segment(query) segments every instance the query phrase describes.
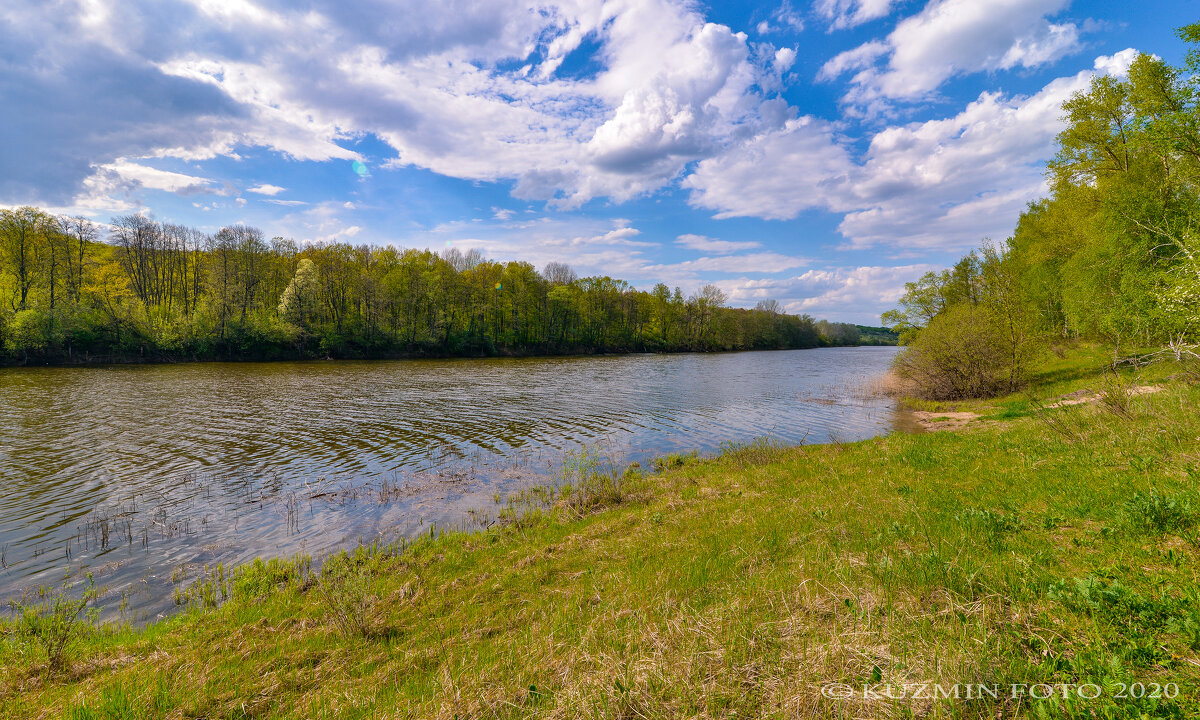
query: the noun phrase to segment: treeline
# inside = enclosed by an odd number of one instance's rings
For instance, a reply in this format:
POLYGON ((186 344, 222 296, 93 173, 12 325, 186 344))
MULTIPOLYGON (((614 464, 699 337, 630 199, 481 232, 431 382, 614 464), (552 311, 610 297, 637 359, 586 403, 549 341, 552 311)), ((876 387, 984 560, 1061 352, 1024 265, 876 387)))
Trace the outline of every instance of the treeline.
POLYGON ((1063 105, 1066 128, 1057 136, 1058 151, 1047 169, 1051 195, 1030 205, 1021 216, 1013 236, 1000 246, 987 245, 942 273, 930 273, 908 286, 899 308, 884 315, 885 323, 898 329, 909 348, 899 358, 897 368, 932 398, 984 396, 1014 390, 1024 382, 1030 364, 1049 343, 1080 338, 1109 345, 1116 361, 1129 353, 1158 350, 1178 357, 1195 354, 1200 337, 1200 80, 1200 23, 1178 29, 1179 37, 1193 46, 1182 68, 1145 53, 1134 60, 1127 77, 1101 76, 1063 105))
POLYGON ((115 218, 107 228, 78 217, 61 218, 29 207, 0 211, 0 358, 8 362, 80 362, 113 360, 250 359, 651 351, 700 351, 793 348, 859 342, 856 326, 785 314, 776 301, 761 301, 754 310, 727 307, 724 292, 710 284, 688 297, 660 283, 646 293, 609 277, 580 278, 566 265, 553 262, 540 272, 526 262, 487 262, 478 251, 433 251, 330 243, 303 246, 283 238, 266 239, 256 228, 236 226, 211 234, 137 215, 115 218))

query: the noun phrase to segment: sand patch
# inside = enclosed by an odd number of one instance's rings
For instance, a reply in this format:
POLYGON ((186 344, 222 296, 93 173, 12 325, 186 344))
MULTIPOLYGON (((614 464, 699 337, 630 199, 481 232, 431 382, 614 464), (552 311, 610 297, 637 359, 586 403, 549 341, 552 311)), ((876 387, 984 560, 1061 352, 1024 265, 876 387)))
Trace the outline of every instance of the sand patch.
POLYGON ((980 417, 977 413, 963 411, 959 412, 945 412, 911 411, 910 414, 917 423, 924 429, 928 431, 958 430, 980 417))

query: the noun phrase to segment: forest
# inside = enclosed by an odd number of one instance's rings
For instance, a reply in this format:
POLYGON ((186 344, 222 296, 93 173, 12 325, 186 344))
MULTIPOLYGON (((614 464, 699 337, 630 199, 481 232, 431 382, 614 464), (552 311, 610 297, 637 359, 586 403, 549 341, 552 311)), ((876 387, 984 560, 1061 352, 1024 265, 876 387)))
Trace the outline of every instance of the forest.
POLYGON ((552 262, 539 272, 529 263, 488 261, 477 251, 407 249, 338 243, 302 244, 279 236, 268 240, 259 229, 238 225, 210 234, 136 214, 115 218, 107 227, 82 217, 56 217, 34 207, 0 210, 0 361, 11 363, 79 363, 141 360, 347 358, 464 355, 703 351, 804 348, 827 345, 896 344, 891 331, 786 314, 775 300, 762 301, 753 309, 727 308, 724 291, 711 284, 688 296, 661 283, 646 292, 608 276, 580 278, 568 265, 552 262))
POLYGON ((1030 367, 1046 352, 1078 340, 1110 347, 1114 363, 1140 363, 1159 357, 1200 359, 1200 90, 1200 23, 1177 29, 1178 38, 1191 45, 1183 67, 1176 67, 1153 55, 1140 54, 1124 77, 1100 75, 1063 105, 1064 128, 1057 137, 1057 152, 1047 167, 1048 196, 1030 204, 1021 215, 1012 236, 1002 243, 986 242, 951 268, 908 284, 898 308, 884 314, 884 323, 896 329, 907 348, 897 359, 898 374, 916 383, 921 394, 936 399, 983 397, 1016 390, 1026 381, 1030 367))

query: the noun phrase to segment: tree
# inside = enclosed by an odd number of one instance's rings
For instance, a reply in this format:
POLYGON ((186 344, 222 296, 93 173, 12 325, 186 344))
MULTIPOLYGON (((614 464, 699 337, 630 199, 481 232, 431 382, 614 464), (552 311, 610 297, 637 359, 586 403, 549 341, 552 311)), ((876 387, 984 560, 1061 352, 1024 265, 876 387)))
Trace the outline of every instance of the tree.
POLYGON ((574 270, 567 264, 558 262, 550 262, 544 268, 542 274, 546 281, 552 285, 568 285, 578 280, 578 276, 574 270))
POLYGON ((317 269, 312 260, 305 258, 299 260, 295 274, 284 291, 278 305, 278 312, 281 318, 302 330, 306 330, 309 324, 309 320, 317 305, 320 286, 317 269))
POLYGON ((14 310, 24 310, 28 307, 30 294, 35 282, 38 278, 37 267, 40 256, 48 252, 47 237, 53 231, 54 221, 49 215, 33 207, 21 207, 14 210, 0 210, 0 260, 3 264, 3 270, 12 275, 15 281, 15 294, 10 303, 14 310))
POLYGON ((65 241, 65 276, 68 293, 72 302, 78 303, 82 295, 88 263, 88 250, 99 240, 99 231, 95 224, 82 216, 60 218, 58 222, 58 232, 65 241))
POLYGON ((765 299, 757 303, 755 307, 756 311, 761 312, 773 317, 782 313, 781 307, 778 301, 774 299, 765 299))

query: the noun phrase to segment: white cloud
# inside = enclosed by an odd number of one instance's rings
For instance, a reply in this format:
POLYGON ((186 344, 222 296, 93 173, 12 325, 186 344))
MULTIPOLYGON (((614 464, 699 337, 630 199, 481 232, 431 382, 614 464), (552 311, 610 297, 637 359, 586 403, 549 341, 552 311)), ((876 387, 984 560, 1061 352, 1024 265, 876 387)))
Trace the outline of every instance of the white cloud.
POLYGON ((674 263, 647 266, 643 271, 654 275, 665 272, 668 276, 682 274, 691 275, 700 272, 741 273, 776 273, 808 265, 811 261, 805 258, 786 255, 774 252, 761 252, 740 255, 713 257, 706 257, 674 263))
POLYGON ((1071 23, 1053 23, 1048 18, 1066 7, 1070 0, 932 0, 921 12, 900 22, 886 39, 887 63, 882 67, 873 66, 874 59, 882 56, 877 40, 833 58, 821 71, 822 79, 830 79, 850 70, 864 68, 852 78, 852 89, 844 96, 847 102, 863 106, 880 98, 911 100, 926 97, 952 76, 974 72, 1037 67, 1054 61, 1080 48, 1079 28, 1071 23))
MULTIPOLYGON (((751 53, 745 35, 706 21, 693 8, 670 0, 582 0, 539 8, 539 13, 506 13, 506 24, 460 44, 433 45, 423 52, 404 52, 357 36, 331 19, 332 9, 289 16, 288 26, 297 38, 263 43, 261 53, 191 52, 160 61, 162 72, 215 86, 250 114, 239 132, 214 140, 210 152, 227 153, 239 144, 263 145, 300 160, 358 157, 340 143, 370 131, 398 153, 384 167, 412 165, 454 177, 489 181, 513 179, 515 196, 574 206, 596 196, 622 200, 657 189, 680 174, 688 163, 713 154, 756 128, 778 125, 786 118, 786 104, 763 96, 761 88, 795 59, 788 49, 761 58, 751 53), (598 38, 604 67, 587 79, 556 77, 562 58, 579 47, 585 37, 598 38), (544 58, 511 70, 514 58, 533 58, 536 50, 544 58)), ((443 22, 449 9, 405 22, 443 22)), ((505 4, 493 0, 474 7, 485 15, 505 4)), ((250 29, 270 36, 269 26, 250 29)))
MULTIPOLYGON (((1062 127, 1061 104, 1075 92, 1086 88, 1095 74, 1087 71, 1052 81, 1030 97, 985 92, 952 117, 885 128, 873 136, 863 157, 855 161, 828 124, 800 119, 788 123, 783 129, 763 134, 719 156, 702 161, 682 185, 692 190, 691 204, 717 211, 716 217, 750 216, 771 219, 790 219, 811 208, 845 214, 838 228, 850 247, 863 248, 884 245, 909 254, 929 249, 958 250, 975 245, 986 236, 1001 240, 1010 233, 1022 208, 1045 191, 1044 162, 1054 153, 1054 139, 1062 127)), ((1095 67, 1120 72, 1136 54, 1131 50, 1097 59, 1095 67)))
MULTIPOLYGON (((791 114, 784 101, 772 97, 780 74, 795 61, 793 50, 752 51, 745 35, 706 21, 695 5, 677 0, 541 0, 519 9, 506 0, 458 0, 405 6, 401 22, 393 5, 371 2, 349 7, 333 0, 314 0, 300 8, 271 0, 129 0, 119 8, 97 0, 78 13, 61 13, 33 0, 12 0, 0 15, 0 34, 17 42, 10 50, 22 63, 0 66, 0 82, 23 88, 15 100, 70 119, 78 106, 48 99, 69 97, 100 110, 91 127, 75 128, 81 121, 42 123, 34 132, 20 113, 0 118, 4 136, 44 137, 44 147, 73 149, 52 161, 53 173, 32 173, 25 152, 0 162, 0 195, 33 199, 79 191, 91 165, 106 165, 121 157, 172 157, 190 161, 237 156, 243 148, 262 147, 302 161, 366 160, 349 145, 370 133, 391 147, 396 157, 378 159, 383 167, 416 166, 453 177, 483 181, 512 180, 516 196, 574 206, 598 196, 624 199, 656 190, 679 176, 689 166, 758 131, 779 126, 791 114), (559 72, 564 59, 586 42, 597 44, 592 71, 582 76, 559 72), (47 63, 57 68, 53 76, 37 71, 47 63)), ((799 16, 785 4, 772 16, 798 27, 799 16)))
POLYGON ((286 188, 280 186, 269 184, 262 184, 248 188, 246 192, 269 196, 275 196, 282 192, 286 191, 286 188))
POLYGON ((817 79, 823 81, 832 81, 849 71, 858 70, 872 66, 877 59, 889 52, 889 46, 884 41, 871 41, 852 49, 839 53, 824 64, 818 74, 817 79))
POLYGON ((818 318, 869 325, 879 325, 881 309, 892 308, 904 291, 904 283, 915 280, 923 274, 940 266, 919 264, 892 267, 868 266, 809 270, 797 276, 777 278, 740 278, 716 281, 727 294, 732 304, 749 306, 768 298, 778 300, 788 312, 809 314, 818 318))
POLYGON ((683 186, 692 190, 689 202, 694 206, 716 210, 718 218, 749 216, 771 219, 790 219, 807 209, 836 207, 848 176, 854 169, 849 153, 834 140, 833 126, 825 121, 807 117, 788 121, 781 129, 762 134, 730 152, 700 162, 693 174, 684 180, 683 186))
POLYGON ((773 68, 778 73, 784 73, 792 67, 796 59, 796 50, 784 47, 777 50, 774 56, 773 68))
POLYGON ((723 255, 729 254, 745 250, 761 247, 761 243, 756 241, 726 241, 695 234, 685 234, 677 237, 675 244, 693 250, 723 255))
POLYGON ((110 171, 115 173, 123 180, 128 181, 139 187, 186 195, 199 193, 214 192, 214 182, 210 179, 179 173, 161 170, 132 162, 124 158, 120 158, 116 161, 99 167, 100 171, 110 171))
POLYGON ((1023 205, 1044 192, 1044 161, 1053 153, 1054 139, 1061 127, 1061 105, 1073 92, 1086 88, 1092 76, 1089 72, 1055 80, 1031 97, 984 93, 954 117, 886 129, 872 139, 863 165, 857 173, 851 189, 861 208, 847 214, 838 228, 853 247, 887 244, 907 248, 961 249, 979 242, 985 236, 1001 239, 1009 234, 1023 205))
POLYGON ((829 22, 832 29, 841 29, 850 28, 878 18, 886 17, 890 13, 894 0, 817 0, 814 4, 814 10, 829 22))
POLYGON ((1100 73, 1122 77, 1127 75, 1130 67, 1139 54, 1134 48, 1127 48, 1109 56, 1098 56, 1094 63, 1094 69, 1100 73))
POLYGON ((803 32, 805 25, 803 17, 791 4, 789 0, 784 0, 781 5, 772 12, 768 20, 759 21, 755 30, 761 35, 784 30, 796 33, 803 32))

